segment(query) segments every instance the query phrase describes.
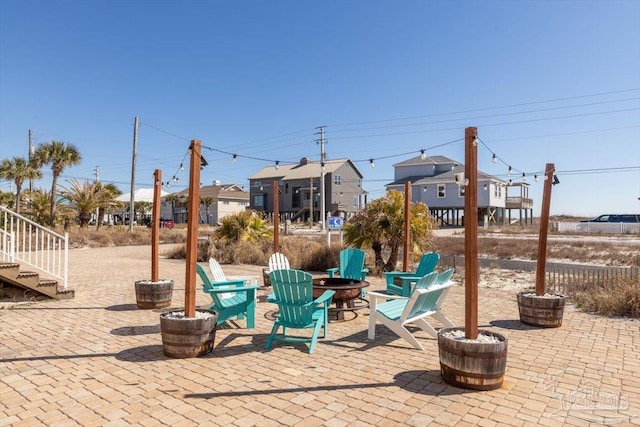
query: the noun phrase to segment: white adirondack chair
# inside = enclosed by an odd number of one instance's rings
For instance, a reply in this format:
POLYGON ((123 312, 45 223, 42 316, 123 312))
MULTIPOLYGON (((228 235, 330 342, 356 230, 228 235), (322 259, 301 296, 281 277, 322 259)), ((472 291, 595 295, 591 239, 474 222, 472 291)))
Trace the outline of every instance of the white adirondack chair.
POLYGON ((370 298, 370 311, 368 335, 368 339, 375 339, 375 321, 379 321, 419 350, 424 350, 423 346, 407 328, 408 323, 417 326, 437 339, 437 331, 426 321, 426 317, 433 317, 445 326, 450 327, 455 326, 441 311, 441 305, 453 282, 449 281, 444 284, 438 284, 431 286, 427 289, 416 288, 409 298, 373 292, 366 293, 370 298), (389 301, 378 304, 378 299, 385 299, 389 301))

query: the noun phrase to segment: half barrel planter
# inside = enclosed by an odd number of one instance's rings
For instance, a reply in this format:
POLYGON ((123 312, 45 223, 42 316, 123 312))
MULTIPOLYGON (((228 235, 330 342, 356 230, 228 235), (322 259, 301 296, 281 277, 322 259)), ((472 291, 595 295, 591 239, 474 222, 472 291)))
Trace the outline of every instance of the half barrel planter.
POLYGON ((170 306, 172 301, 172 293, 174 284, 173 280, 161 280, 157 281, 145 280, 135 281, 136 304, 139 309, 150 309, 165 308, 170 306))
POLYGON ((218 315, 216 311, 205 309, 196 309, 196 317, 184 317, 184 310, 176 310, 164 313, 160 315, 160 324, 163 347, 163 352, 166 356, 174 358, 190 358, 202 356, 213 352, 216 330, 216 326, 218 315))
POLYGON ((519 311, 520 321, 528 325, 550 328, 560 327, 562 323, 564 308, 567 297, 564 295, 558 295, 556 294, 539 296, 534 293, 528 292, 522 292, 517 294, 517 299, 519 311))
POLYGON ((465 332, 463 327, 441 328, 438 334, 439 357, 442 377, 449 384, 466 389, 479 390, 492 390, 500 388, 503 382, 506 366, 508 343, 507 336, 484 330, 479 330, 477 334, 491 337, 493 342, 485 342, 477 340, 468 340, 463 337, 450 336, 449 332, 456 333, 465 332))

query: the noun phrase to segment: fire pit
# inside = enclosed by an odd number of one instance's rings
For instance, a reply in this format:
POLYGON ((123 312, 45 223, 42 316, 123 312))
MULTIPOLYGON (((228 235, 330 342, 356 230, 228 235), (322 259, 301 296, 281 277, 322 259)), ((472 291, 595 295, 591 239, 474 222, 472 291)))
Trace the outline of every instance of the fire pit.
POLYGON ((357 316, 356 310, 364 308, 368 308, 368 301, 361 299, 361 294, 362 288, 369 286, 369 282, 352 279, 340 278, 331 278, 326 277, 313 279, 313 286, 314 298, 318 298, 325 290, 334 290, 333 302, 336 304, 335 308, 330 308, 328 312, 334 316, 333 320, 344 321, 344 312, 349 311, 353 313, 357 316))

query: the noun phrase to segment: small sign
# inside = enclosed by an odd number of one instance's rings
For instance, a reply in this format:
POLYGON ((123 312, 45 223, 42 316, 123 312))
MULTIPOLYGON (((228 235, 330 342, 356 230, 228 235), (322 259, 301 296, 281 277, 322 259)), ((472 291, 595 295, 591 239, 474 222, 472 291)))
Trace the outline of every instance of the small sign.
POLYGON ((330 230, 342 229, 343 227, 343 217, 331 216, 328 219, 328 226, 330 230))

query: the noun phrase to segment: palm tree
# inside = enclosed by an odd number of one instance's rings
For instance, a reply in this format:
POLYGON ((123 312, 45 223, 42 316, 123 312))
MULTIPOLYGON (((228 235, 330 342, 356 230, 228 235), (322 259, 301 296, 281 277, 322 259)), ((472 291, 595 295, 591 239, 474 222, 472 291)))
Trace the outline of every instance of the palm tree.
POLYGON ((224 238, 229 240, 255 242, 259 242, 267 240, 273 235, 273 231, 269 229, 267 221, 263 219, 254 211, 247 210, 236 214, 228 215, 221 219, 221 226, 217 231, 216 235, 220 238, 224 238))
POLYGON ((13 180, 16 186, 15 208, 17 213, 20 213, 20 201, 22 186, 25 180, 34 179, 38 179, 42 177, 42 173, 34 164, 23 158, 19 157, 14 157, 13 160, 3 159, 0 165, 0 177, 9 180, 13 180))
POLYGON ((4 206, 9 207, 14 203, 15 199, 15 194, 11 192, 4 192, 0 189, 0 206, 4 206))
POLYGON ((57 186, 57 180, 67 166, 78 165, 81 161, 81 156, 78 150, 74 145, 65 143, 60 141, 52 141, 48 143, 41 144, 36 150, 34 154, 34 158, 38 166, 51 164, 52 174, 52 184, 50 196, 50 217, 51 225, 54 225, 55 221, 56 190, 57 186))
POLYGON ((92 215, 100 206, 108 195, 106 190, 99 188, 97 183, 81 183, 76 179, 67 181, 71 184, 69 188, 61 186, 63 190, 61 195, 71 203, 76 211, 79 224, 81 228, 87 228, 92 215))
POLYGON ((115 199, 122 194, 122 191, 117 188, 114 183, 110 183, 102 186, 102 183, 98 183, 96 188, 103 190, 103 200, 98 208, 96 229, 99 230, 104 220, 104 217, 107 210, 113 207, 119 207, 123 204, 115 199))
MULTIPOLYGON (((22 202, 23 207, 27 216, 34 221, 42 225, 50 224, 50 194, 46 191, 42 189, 38 189, 32 191, 26 190, 23 195, 22 202)), ((68 207, 64 205, 56 205, 56 215, 63 214, 67 215, 70 213, 68 207)))
MULTIPOLYGON (((356 247, 371 246, 375 254, 375 263, 384 271, 391 271, 395 269, 399 252, 404 236, 404 194, 393 190, 386 193, 385 197, 372 201, 365 210, 357 214, 345 224, 344 231, 345 242, 356 247), (386 262, 382 258, 383 252, 389 252, 389 257, 386 262)), ((421 202, 411 204, 410 211, 410 234, 411 250, 414 254, 424 252, 431 244, 433 235, 432 231, 437 227, 436 223, 430 215, 429 210, 426 204, 421 202)))

